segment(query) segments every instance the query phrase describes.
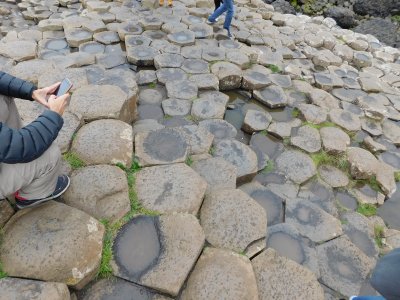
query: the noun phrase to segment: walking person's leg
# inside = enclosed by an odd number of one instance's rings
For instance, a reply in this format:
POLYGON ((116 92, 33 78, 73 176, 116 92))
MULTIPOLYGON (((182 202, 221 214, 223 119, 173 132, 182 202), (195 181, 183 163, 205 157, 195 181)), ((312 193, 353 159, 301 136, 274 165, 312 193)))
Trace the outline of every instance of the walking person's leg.
POLYGON ((225 4, 226 1, 225 1, 212 13, 208 18, 208 23, 215 23, 217 18, 226 11, 227 11, 227 8, 225 4))
POLYGON ((225 5, 227 9, 227 13, 225 19, 223 28, 227 30, 228 32, 228 36, 231 37, 230 28, 232 20, 234 13, 234 7, 233 0, 224 0, 224 5, 225 5))
POLYGON ((214 0, 215 7, 214 11, 215 11, 219 8, 221 4, 221 0, 214 0))

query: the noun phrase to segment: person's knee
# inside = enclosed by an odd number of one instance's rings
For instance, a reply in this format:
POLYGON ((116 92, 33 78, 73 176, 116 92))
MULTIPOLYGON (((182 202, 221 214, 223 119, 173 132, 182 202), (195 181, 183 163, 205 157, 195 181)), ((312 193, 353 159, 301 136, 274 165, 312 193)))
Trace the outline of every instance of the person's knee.
POLYGON ((48 164, 52 166, 56 166, 60 164, 61 162, 61 153, 59 148, 54 142, 49 148, 49 149, 44 152, 42 156, 43 160, 44 158, 48 164))

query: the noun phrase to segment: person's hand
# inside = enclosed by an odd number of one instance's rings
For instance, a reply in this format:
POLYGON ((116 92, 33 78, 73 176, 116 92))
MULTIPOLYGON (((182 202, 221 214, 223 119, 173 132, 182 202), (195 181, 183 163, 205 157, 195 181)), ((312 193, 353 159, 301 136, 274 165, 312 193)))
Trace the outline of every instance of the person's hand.
POLYGON ((69 97, 70 99, 70 94, 68 93, 58 97, 54 96, 56 95, 51 95, 48 100, 48 105, 49 109, 61 115, 63 114, 68 103, 69 97))
POLYGON ((33 91, 32 96, 33 99, 37 102, 48 108, 49 108, 48 102, 49 98, 57 89, 60 86, 61 82, 58 82, 54 84, 48 87, 47 87, 33 91))

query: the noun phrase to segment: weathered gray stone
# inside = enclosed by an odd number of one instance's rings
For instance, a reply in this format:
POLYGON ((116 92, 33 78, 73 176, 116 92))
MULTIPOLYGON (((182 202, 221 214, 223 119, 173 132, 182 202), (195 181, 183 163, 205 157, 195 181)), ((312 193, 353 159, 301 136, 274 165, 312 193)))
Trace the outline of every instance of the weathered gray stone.
POLYGON ((191 76, 190 75, 189 80, 193 82, 197 85, 199 90, 219 90, 219 82, 218 77, 213 74, 195 74, 191 76))
POLYGON ((185 59, 182 65, 182 70, 183 70, 189 74, 198 74, 209 73, 209 66, 207 62, 201 59, 185 59))
POLYGON ((211 66, 211 72, 218 77, 219 81, 219 86, 220 90, 230 90, 238 88, 241 86, 242 75, 242 71, 237 65, 227 62, 217 62, 211 66))
POLYGON ((204 244, 204 233, 195 216, 187 214, 174 214, 170 215, 163 215, 158 217, 140 216, 127 223, 120 231, 114 243, 114 257, 113 268, 117 276, 121 277, 128 280, 157 290, 161 292, 176 296, 179 292, 190 271, 200 254, 204 244), (148 253, 144 255, 143 250, 144 249, 148 253), (143 247, 136 247, 140 244, 143 247), (179 243, 179 247, 175 246, 179 243))
POLYGON ((204 180, 208 183, 206 193, 223 189, 236 189, 236 182, 237 172, 236 167, 224 159, 219 157, 215 157, 197 161, 193 163, 192 167, 196 172, 202 176, 204 180))
POLYGON ((366 255, 351 242, 346 235, 343 236, 323 244, 317 246, 317 250, 322 282, 329 287, 339 292, 343 295, 348 297, 359 293, 362 284, 374 266, 374 261, 366 255))
POLYGON ((70 47, 78 47, 82 44, 91 41, 93 37, 93 33, 87 30, 86 30, 79 28, 72 28, 74 29, 69 29, 65 31, 65 36, 67 40, 70 47))
POLYGON ((213 156, 223 158, 237 167, 237 181, 245 181, 254 176, 257 171, 257 156, 251 148, 236 140, 229 139, 225 139, 220 141, 215 144, 215 150, 213 156))
POLYGON ((185 161, 189 151, 187 142, 184 135, 183 135, 178 131, 172 128, 165 128, 152 131, 142 132, 136 134, 135 139, 135 155, 139 158, 140 165, 145 166, 161 164, 167 164, 183 162, 185 161))
POLYGON ((272 119, 271 115, 267 112, 249 109, 246 113, 245 116, 242 127, 243 130, 251 134, 254 132, 258 131, 265 130, 267 129, 272 119))
POLYGON ((353 147, 349 147, 347 150, 348 162, 349 160, 351 174, 354 178, 359 179, 368 179, 372 176, 376 174, 378 166, 378 161, 373 154, 366 150, 361 148, 353 147))
POLYGON ((145 208, 165 213, 170 212, 187 212, 196 215, 200 207, 206 190, 207 184, 198 174, 185 164, 172 164, 174 165, 158 166, 145 168, 138 172, 136 176, 136 190, 138 198, 145 208))
POLYGON ((342 130, 340 128, 332 127, 324 127, 320 129, 320 133, 322 141, 322 144, 325 151, 332 154, 340 154, 345 152, 347 148, 350 144, 350 138, 347 133, 346 133, 342 130))
POLYGON ((94 278, 100 266, 104 226, 89 215, 66 205, 52 201, 37 208, 22 210, 13 216, 4 228, 3 242, 1 246, 0 257, 4 270, 9 276, 22 277, 50 281, 61 282, 75 288, 80 289, 94 278))
POLYGON ((157 79, 156 72, 152 70, 142 70, 137 73, 137 84, 140 85, 144 85, 154 83, 158 80, 157 79))
POLYGON ((282 139, 290 137, 291 135, 292 128, 301 126, 302 123, 300 119, 296 118, 292 120, 287 122, 276 122, 272 121, 267 130, 270 134, 274 136, 282 139))
POLYGON ((154 59, 159 53, 159 51, 151 47, 147 46, 137 46, 133 47, 127 47, 127 58, 129 62, 138 66, 150 66, 154 65, 154 59))
POLYGON ((144 104, 159 105, 163 100, 165 92, 162 90, 158 88, 142 88, 140 92, 138 101, 140 105, 144 104))
POLYGON ((269 77, 270 70, 264 67, 260 66, 257 68, 252 68, 245 71, 244 71, 243 75, 242 88, 243 88, 247 90, 256 90, 261 89, 271 84, 271 81, 269 77))
POLYGON ((185 137, 186 141, 189 146, 189 154, 192 155, 208 153, 214 138, 213 134, 212 134, 204 128, 199 126, 193 125, 185 125, 187 126, 180 127, 179 130, 185 137))
POLYGON ((198 99, 194 100, 192 106, 191 115, 200 120, 207 119, 223 119, 225 112, 225 103, 219 101, 215 101, 215 100, 209 97, 205 97, 203 96, 198 99))
POLYGON ((381 205, 384 203, 385 197, 383 194, 374 190, 367 184, 362 184, 364 185, 359 185, 354 188, 350 191, 352 195, 356 198, 358 203, 363 204, 381 205))
POLYGON ((318 130, 312 127, 306 125, 301 127, 293 129, 292 131, 291 138, 291 144, 300 148, 301 149, 305 150, 306 152, 313 153, 318 152, 321 148, 321 139, 318 130))
POLYGON ((325 110, 315 105, 303 103, 301 103, 297 105, 297 107, 301 113, 305 120, 311 123, 318 124, 325 122, 327 118, 327 114, 325 110))
MULTIPOLYGON (((10 73, 14 76, 19 78, 23 80, 29 81, 35 84, 37 84, 41 75, 44 73, 53 73, 56 68, 53 62, 45 60, 34 59, 32 60, 24 61, 19 63, 13 67, 10 73)), ((53 78, 52 84, 58 80, 53 78)), ((56 70, 58 72, 60 70, 56 70)))
POLYGON ((163 68, 156 71, 156 75, 159 82, 165 85, 167 82, 174 81, 179 81, 186 80, 188 76, 187 75, 184 71, 178 68, 163 68))
POLYGON ((331 109, 329 113, 330 120, 334 123, 348 131, 357 131, 361 129, 361 124, 360 120, 358 116, 346 111, 345 111, 341 109, 331 109))
POLYGON ((181 99, 192 100, 197 97, 198 93, 198 86, 191 81, 187 80, 182 80, 180 81, 169 81, 166 83, 166 87, 169 99, 170 98, 174 98, 181 99))
POLYGON ((372 65, 372 56, 370 53, 361 51, 359 52, 354 52, 353 61, 354 65, 359 68, 361 68, 368 67, 372 65))
POLYGON ((122 121, 116 120, 107 120, 97 120, 83 126, 78 132, 75 139, 73 141, 71 151, 78 155, 87 165, 99 164, 112 164, 121 163, 127 167, 130 167, 132 161, 133 141, 132 127, 122 121))
POLYGON ((184 61, 184 59, 181 55, 177 54, 174 54, 164 53, 156 56, 155 56, 154 60, 154 64, 156 68, 156 69, 173 67, 176 68, 182 67, 181 66, 184 61))
POLYGON ((318 168, 318 170, 319 176, 330 186, 334 188, 339 187, 344 187, 348 185, 349 184, 349 180, 347 174, 338 169, 337 168, 330 165, 323 165, 318 168))
POLYGON ((73 113, 81 115, 86 121, 90 121, 102 118, 113 118, 130 123, 134 120, 136 113, 136 105, 138 90, 137 85, 133 94, 129 96, 117 86, 107 85, 90 85, 81 88, 74 92, 71 98, 70 109, 73 113))
POLYGON ((317 89, 313 89, 309 96, 312 103, 326 110, 335 109, 339 108, 339 101, 332 96, 332 95, 327 92, 323 90, 317 89))
POLYGON ((118 34, 121 40, 125 40, 125 37, 128 35, 140 35, 143 31, 142 27, 138 24, 135 22, 125 21, 127 22, 120 23, 120 24, 117 31, 118 31, 118 34))
POLYGON ((323 299, 324 297, 323 289, 318 282, 315 275, 304 267, 283 256, 279 256, 275 250, 271 249, 268 249, 252 260, 252 263, 259 289, 259 295, 261 300, 276 299, 298 298, 305 299, 323 299), (285 284, 289 281, 290 285, 285 284))
POLYGON ((394 144, 398 146, 400 145, 400 127, 397 123, 387 120, 383 122, 382 130, 383 128, 383 134, 394 144))
POLYGON ((117 167, 105 165, 96 165, 74 171, 71 176, 71 185, 63 197, 66 204, 79 209, 100 220, 105 219, 113 222, 123 217, 130 209, 130 204, 128 192, 128 184, 125 173, 121 169, 117 167))
POLYGON ((265 237, 266 232, 267 220, 266 213, 259 204, 242 191, 233 189, 230 190, 225 189, 221 190, 214 190, 207 195, 202 206, 200 216, 201 224, 205 232, 206 238, 209 243, 215 247, 231 249, 237 252, 244 251, 252 242, 265 237))
POLYGON ((325 50, 318 51, 312 60, 315 65, 323 67, 327 67, 331 65, 338 66, 342 65, 342 59, 331 52, 330 50, 324 49, 325 50))
POLYGON ((175 116, 183 116, 189 114, 192 106, 192 102, 190 101, 178 99, 172 99, 170 98, 163 101, 162 102, 162 107, 166 115, 175 116))
POLYGON ((10 58, 18 62, 27 60, 35 58, 36 54, 36 50, 37 46, 35 42, 29 41, 21 41, 17 40, 15 41, 11 41, 4 43, 0 43, 0 55, 10 58))
POLYGON ((361 125, 363 130, 364 130, 373 136, 378 136, 382 134, 382 128, 380 123, 375 120, 368 118, 365 118, 361 119, 361 125))
POLYGON ((112 31, 104 31, 96 33, 93 35, 93 39, 98 42, 103 44, 108 45, 120 42, 120 38, 118 34, 116 32, 112 31))
POLYGON ((277 158, 276 162, 278 170, 282 172, 290 179, 296 183, 300 184, 306 181, 316 174, 316 168, 311 158, 305 154, 299 151, 289 150, 284 152, 277 158))
POLYGON ((37 281, 25 279, 13 278, 3 278, 0 282, 0 288, 1 292, 0 299, 4 300, 9 299, 32 299, 43 300, 47 299, 62 300, 70 300, 70 294, 66 285, 62 283, 48 282, 37 281))
POLYGON ((368 136, 364 138, 363 143, 367 149, 368 150, 373 153, 382 152, 387 150, 387 147, 373 140, 371 136, 368 135, 368 136))
POLYGON ((269 86, 261 90, 257 90, 253 92, 253 95, 255 99, 266 105, 271 108, 275 108, 282 107, 286 106, 287 102, 287 98, 286 95, 283 90, 280 86, 269 86))
POLYGON ((187 285, 181 296, 182 300, 196 299, 200 300, 217 299, 221 298, 221 291, 223 291, 223 296, 227 299, 255 300, 258 299, 257 283, 249 259, 243 256, 227 250, 219 249, 208 247, 203 252, 188 280, 187 285))
POLYGON ((167 37, 170 42, 179 46, 189 46, 194 45, 195 37, 195 33, 189 30, 183 30, 181 31, 169 34, 167 37))
MULTIPOLYGON (((0 228, 2 228, 10 218, 11 218, 15 211, 14 210, 10 204, 6 199, 2 199, 1 201, 0 199, 0 228)), ((235 180, 236 180, 236 176, 235 175, 235 180)), ((235 182, 236 185, 236 181, 235 182)))
POLYGON ((394 171, 393 167, 383 162, 379 162, 378 165, 376 173, 376 179, 382 190, 385 194, 386 195, 390 197, 391 196, 395 193, 396 189, 396 184, 394 176, 394 171))
POLYGON ((307 237, 314 242, 319 243, 327 241, 339 236, 342 234, 342 229, 340 221, 317 206, 317 205, 299 198, 286 201, 286 207, 285 222, 291 224, 297 228, 297 229, 302 235, 307 237))

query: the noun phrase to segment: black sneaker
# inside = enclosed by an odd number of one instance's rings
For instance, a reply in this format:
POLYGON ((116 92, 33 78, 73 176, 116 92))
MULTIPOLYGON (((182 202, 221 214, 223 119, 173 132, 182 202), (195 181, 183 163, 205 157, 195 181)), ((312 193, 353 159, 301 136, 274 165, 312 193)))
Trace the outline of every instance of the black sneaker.
POLYGON ((57 198, 63 194, 68 188, 70 184, 70 178, 66 175, 62 175, 58 177, 58 178, 56 187, 53 193, 47 197, 38 199, 29 200, 19 196, 18 192, 15 193, 15 197, 17 208, 22 209, 32 207, 53 199, 57 198))

